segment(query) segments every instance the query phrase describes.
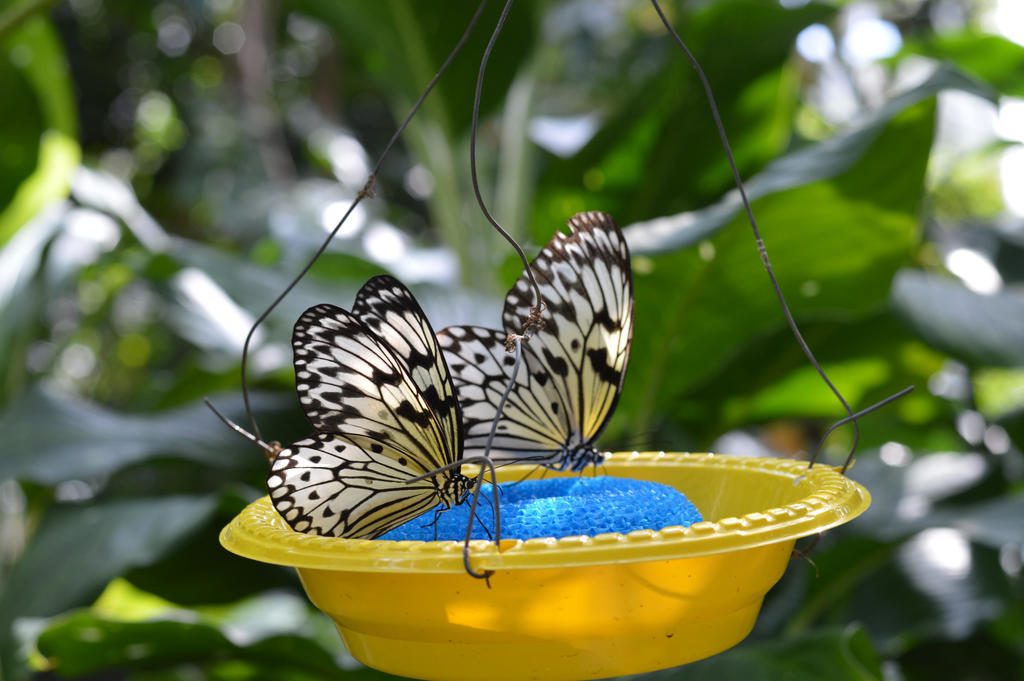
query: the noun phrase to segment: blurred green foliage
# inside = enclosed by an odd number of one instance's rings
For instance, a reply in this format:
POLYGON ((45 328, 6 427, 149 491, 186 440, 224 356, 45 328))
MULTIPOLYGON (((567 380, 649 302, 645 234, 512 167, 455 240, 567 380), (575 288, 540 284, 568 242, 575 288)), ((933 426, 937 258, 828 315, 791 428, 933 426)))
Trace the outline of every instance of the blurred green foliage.
MULTIPOLYGON (((261 452, 217 422, 200 401, 205 394, 242 423, 238 358, 248 326, 299 270, 364 184, 373 160, 463 31, 476 2, 328 2, 72 0, 58 5, 27 0, 0 12, 0 487, 0 673, 6 679, 384 679, 349 658, 327 620, 309 608, 291 572, 239 559, 219 549, 216 532, 247 502, 264 493, 261 452)), ((864 420, 855 476, 875 498, 869 514, 820 540, 809 565, 797 560, 771 594, 751 639, 713 659, 643 676, 647 679, 1024 679, 1024 522, 1024 221, 1003 203, 1009 154, 1020 151, 1019 101, 1024 47, 988 31, 991 9, 963 0, 888 3, 726 1, 664 4, 707 72, 782 289, 818 358, 856 410, 912 383, 915 393, 864 420), (889 52, 858 54, 852 37, 867 24, 889 52), (799 37, 833 40, 835 50, 794 49, 799 37)), ((544 243, 576 210, 607 209, 623 224, 633 252, 638 316, 628 379, 604 446, 804 456, 842 410, 811 369, 789 333, 762 266, 698 81, 645 2, 520 0, 496 45, 483 90, 479 154, 483 189, 498 219, 528 247, 544 243)), ((324 300, 345 306, 368 275, 389 270, 412 285, 435 325, 497 322, 500 298, 519 270, 518 262, 475 209, 468 170, 469 118, 479 59, 501 7, 489 5, 476 32, 380 171, 377 200, 363 203, 317 265, 256 334, 251 367, 256 415, 266 436, 288 442, 309 430, 295 402, 287 339, 304 307, 324 300)), ((825 458, 842 459, 852 435, 844 429, 831 438, 825 458)))

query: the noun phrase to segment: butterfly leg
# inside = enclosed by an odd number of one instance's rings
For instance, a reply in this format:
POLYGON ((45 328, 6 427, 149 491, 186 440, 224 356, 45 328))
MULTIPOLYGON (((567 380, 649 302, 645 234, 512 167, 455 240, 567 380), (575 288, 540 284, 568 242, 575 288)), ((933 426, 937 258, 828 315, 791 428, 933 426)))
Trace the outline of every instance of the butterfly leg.
POLYGON ((475 515, 477 521, 483 529, 489 540, 493 539, 492 533, 486 525, 482 518, 480 518, 479 513, 475 515))
POLYGON ((434 520, 428 526, 433 526, 434 530, 434 541, 438 541, 438 524, 441 516, 444 511, 443 509, 434 511, 434 520))

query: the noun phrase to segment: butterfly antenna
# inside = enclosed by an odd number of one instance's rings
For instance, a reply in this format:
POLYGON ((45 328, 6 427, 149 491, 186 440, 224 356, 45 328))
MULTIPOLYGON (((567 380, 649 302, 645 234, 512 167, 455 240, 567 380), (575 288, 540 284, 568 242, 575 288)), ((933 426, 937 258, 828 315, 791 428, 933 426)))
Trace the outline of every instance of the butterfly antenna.
POLYGON ((239 433, 262 448, 268 461, 272 463, 277 454, 282 450, 281 444, 275 441, 268 444, 229 419, 216 408, 209 399, 204 397, 203 400, 207 407, 226 425, 233 430, 239 433))
POLYGON ((303 278, 323 253, 359 203, 365 198, 372 198, 375 194, 376 178, 386 157, 434 87, 462 49, 477 23, 488 1, 482 0, 467 27, 452 51, 410 110, 381 153, 366 182, 337 224, 308 262, 297 275, 254 322, 246 336, 243 346, 240 371, 241 375, 241 385, 246 413, 256 438, 260 438, 260 431, 251 407, 247 379, 247 367, 249 350, 253 336, 260 325, 303 278))
MULTIPOLYGON (((859 442, 860 432, 857 417, 841 393, 830 380, 818 362, 799 329, 780 288, 769 260, 766 247, 759 230, 743 183, 740 177, 708 79, 694 56, 666 17, 657 0, 650 0, 653 6, 667 30, 683 52, 699 78, 708 101, 717 131, 724 149, 749 222, 753 231, 760 259, 766 270, 789 327, 808 360, 848 414, 843 423, 853 423, 854 434, 847 460, 851 460, 859 442)), ((896 394, 889 401, 900 395, 896 394)))
MULTIPOLYGON (((495 506, 491 498, 487 498, 486 500, 490 507, 492 515, 493 516, 495 512, 495 506)), ((491 486, 498 490, 499 493, 501 493, 501 490, 497 484, 491 486)), ((490 533, 488 533, 489 537, 490 539, 490 533)))
POLYGON ((480 191, 476 157, 476 143, 482 87, 487 64, 496 41, 503 27, 514 0, 507 0, 496 26, 482 56, 476 84, 471 122, 470 151, 470 164, 472 185, 476 199, 483 214, 493 227, 514 249, 520 258, 535 294, 536 304, 531 310, 525 331, 530 328, 531 320, 535 325, 541 316, 544 306, 540 291, 527 257, 518 243, 507 231, 503 229, 489 211, 480 191))
POLYGON ((490 540, 493 538, 491 533, 486 524, 478 513, 474 513, 476 520, 481 526, 487 536, 488 540, 490 540))
POLYGON ((541 464, 537 464, 532 468, 524 475, 519 479, 509 485, 517 485, 525 481, 538 471, 543 471, 547 469, 541 464))

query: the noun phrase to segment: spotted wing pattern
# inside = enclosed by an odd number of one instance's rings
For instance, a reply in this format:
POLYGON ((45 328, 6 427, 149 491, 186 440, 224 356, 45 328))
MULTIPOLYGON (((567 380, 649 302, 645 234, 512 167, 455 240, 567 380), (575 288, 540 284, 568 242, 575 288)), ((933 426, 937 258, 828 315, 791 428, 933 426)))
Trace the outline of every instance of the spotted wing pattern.
MULTIPOLYGON (((492 427, 498 405, 511 377, 516 357, 505 350, 506 332, 474 326, 453 326, 440 331, 439 339, 455 378, 466 426, 467 453, 482 454, 492 427)), ((529 460, 554 464, 565 446, 570 428, 562 394, 541 368, 539 360, 526 348, 524 359, 497 427, 490 455, 497 462, 529 460)))
MULTIPOLYGON (((578 213, 569 222, 572 234, 557 233, 531 264, 545 304, 544 324, 523 348, 523 363, 500 420, 491 455, 497 461, 535 461, 554 468, 578 468, 581 453, 591 449, 618 401, 627 366, 634 319, 633 288, 628 246, 613 219, 603 212, 578 213)), ((462 405, 466 431, 467 454, 482 453, 499 401, 512 373, 514 357, 503 350, 506 333, 517 333, 528 318, 534 292, 524 273, 508 293, 503 314, 504 332, 471 327, 450 327, 439 333, 439 342, 448 358, 462 405)))
POLYGON ((296 531, 344 537, 374 537, 440 504, 447 507, 462 500, 467 484, 457 470, 450 470, 415 484, 406 481, 462 458, 462 420, 453 382, 431 326, 410 292, 393 277, 381 276, 371 279, 358 293, 352 312, 325 303, 308 309, 297 322, 292 336, 299 401, 317 433, 279 452, 267 481, 273 504, 296 531))
POLYGON ((419 468, 414 460, 399 456, 379 443, 364 437, 319 433, 313 437, 299 441, 279 453, 273 463, 268 485, 275 508, 295 531, 327 536, 373 538, 428 511, 438 503, 437 489, 431 479, 409 484, 408 479, 426 471, 419 468))

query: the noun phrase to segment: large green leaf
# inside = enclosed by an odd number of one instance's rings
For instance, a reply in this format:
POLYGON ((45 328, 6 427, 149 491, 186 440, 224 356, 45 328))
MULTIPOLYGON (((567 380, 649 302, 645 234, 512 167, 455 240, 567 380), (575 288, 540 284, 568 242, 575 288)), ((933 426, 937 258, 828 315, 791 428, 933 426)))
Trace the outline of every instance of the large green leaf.
MULTIPOLYGON (((298 266, 289 271, 255 264, 237 255, 212 248, 198 242, 177 239, 170 254, 177 264, 196 268, 208 274, 234 301, 254 315, 264 310, 297 275, 298 266)), ((311 269, 309 274, 284 298, 261 328, 281 341, 288 338, 294 322, 307 307, 324 302, 330 302, 345 308, 350 307, 359 288, 370 275, 381 273, 381 269, 350 257, 329 254, 311 269)), ((436 331, 450 324, 479 322, 501 308, 496 300, 483 294, 477 289, 455 291, 437 286, 410 284, 417 298, 436 331)), ((174 326, 182 330, 186 327, 202 334, 206 320, 192 309, 183 309, 184 314, 172 320, 174 326)))
POLYGON ((1024 46, 998 35, 964 31, 963 32, 936 34, 923 39, 908 42, 902 54, 919 54, 952 63, 965 72, 987 83, 1004 94, 1024 97, 1024 83, 1020 76, 1024 68, 1024 46))
POLYGON ((46 16, 33 16, 0 43, 0 101, 4 102, 0 130, 0 208, 0 244, 5 243, 13 233, 45 206, 67 194, 70 178, 80 159, 80 150, 77 143, 77 115, 68 66, 58 35, 46 16))
POLYGON ((104 502, 84 506, 66 505, 50 511, 34 534, 25 552, 10 574, 0 598, 0 644, 5 673, 13 669, 13 650, 9 632, 10 623, 17 617, 49 616, 93 599, 112 578, 133 567, 151 564, 205 523, 217 506, 218 500, 213 496, 175 496, 104 502))
POLYGON ((972 365, 985 366, 1024 366, 1024 296, 1008 290, 985 296, 971 291, 958 282, 949 278, 914 270, 903 270, 895 279, 892 292, 893 303, 896 309, 919 335, 930 344, 972 365))
MULTIPOLYGON (((798 149, 771 162, 756 176, 744 182, 748 197, 753 201, 789 190, 839 177, 848 172, 856 174, 856 167, 870 150, 876 155, 872 171, 880 173, 876 181, 912 179, 917 166, 905 167, 904 149, 880 146, 874 143, 895 117, 919 103, 945 90, 958 90, 994 100, 995 94, 983 85, 951 68, 940 68, 920 85, 895 97, 859 123, 827 140, 798 149)), ((693 245, 714 235, 744 210, 738 193, 730 191, 720 202, 699 210, 657 218, 627 226, 624 230, 633 255, 654 255, 693 245)), ((813 206, 815 215, 820 221, 829 207, 807 202, 805 213, 813 206)), ((921 189, 919 185, 915 187, 907 186, 907 201, 916 201, 921 189)), ((769 255, 774 257, 778 247, 768 241, 769 255)), ((755 218, 766 223, 755 203, 755 218)), ((925 150, 916 147, 913 152, 919 157, 925 150)))
MULTIPOLYGON (((560 225, 574 212, 591 209, 607 210, 625 224, 648 216, 693 208, 713 199, 732 184, 732 178, 704 92, 690 63, 660 25, 642 36, 646 49, 636 56, 635 71, 650 74, 640 79, 624 73, 621 81, 604 93, 600 105, 607 118, 592 141, 571 159, 548 165, 543 176, 532 236, 541 243, 548 241, 552 227, 560 225), (655 71, 644 67, 654 54, 663 66, 655 71)), ((835 9, 815 2, 788 9, 762 0, 733 0, 698 5, 691 13, 681 9, 672 22, 696 56, 711 83, 742 174, 748 176, 785 149, 791 134, 791 115, 797 100, 797 79, 786 67, 795 37, 806 25, 827 20, 835 9)))
POLYGON ((892 555, 893 559, 869 574, 862 575, 846 594, 845 602, 839 602, 840 607, 821 613, 821 622, 838 616, 861 622, 886 654, 902 652, 926 640, 962 640, 1001 615, 1006 604, 1012 597, 1012 588, 998 561, 998 552, 975 544, 963 543, 941 528, 917 535, 901 545, 892 555), (942 543, 948 538, 951 544, 942 543))
MULTIPOLYGON (((12 478, 52 485, 62 481, 108 474, 144 460, 162 456, 186 459, 208 466, 238 470, 263 461, 260 450, 221 423, 203 403, 157 413, 138 415, 119 413, 55 390, 35 387, 0 415, 0 429, 5 435, 4 455, 0 460, 0 478, 12 478)), ((291 412, 288 398, 265 395, 254 395, 254 405, 261 415, 273 416, 274 412, 291 412)), ((231 417, 242 422, 238 395, 213 400, 231 417)), ((299 423, 298 410, 294 409, 294 422, 299 423)))
MULTIPOLYGON (((923 345, 890 310, 885 309, 856 322, 822 320, 801 323, 801 331, 830 377, 856 410, 911 385, 920 389, 862 420, 860 446, 862 450, 896 440, 922 452, 958 448, 963 443, 950 422, 953 412, 948 403, 922 388, 933 374, 941 369, 946 356, 923 345)), ((821 380, 808 363, 787 326, 757 339, 757 354, 750 353, 730 362, 689 391, 689 396, 677 404, 679 422, 683 423, 694 442, 667 442, 659 447, 704 447, 722 432, 779 419, 838 419, 845 414, 840 404, 825 392, 821 380), (770 357, 772 361, 758 361, 759 357, 770 357)), ((796 429, 807 437, 806 450, 815 445, 819 434, 798 425, 796 429)), ((829 443, 842 447, 841 438, 853 429, 848 425, 830 438, 829 443)))
POLYGON ((805 579, 802 591, 790 596, 797 605, 783 627, 790 632, 804 632, 823 622, 859 620, 887 654, 902 652, 929 638, 961 640, 1000 615, 1012 588, 999 563, 997 550, 1023 541, 1020 527, 1021 495, 1002 496, 977 503, 964 503, 964 499, 984 492, 991 482, 980 454, 946 452, 914 457, 908 465, 890 466, 872 453, 860 456, 850 474, 872 492, 872 508, 847 526, 828 533, 811 555, 819 579, 805 579))
POLYGON ((186 606, 231 603, 251 594, 282 587, 297 588, 296 574, 292 569, 246 559, 223 549, 219 541, 220 532, 244 506, 250 499, 226 493, 217 510, 202 527, 196 528, 189 537, 155 563, 134 568, 125 574, 125 578, 136 587, 177 604, 186 606), (194 568, 198 565, 204 566, 200 571, 194 568))
MULTIPOLYGON (((55 624, 39 637, 38 648, 57 672, 70 677, 117 667, 137 669, 174 666, 187 663, 204 668, 226 660, 238 661, 239 680, 274 678, 271 673, 284 674, 287 679, 350 679, 362 681, 394 679, 398 678, 368 669, 346 671, 340 668, 324 650, 308 639, 282 634, 245 645, 233 643, 213 626, 166 621, 140 622, 119 622, 101 619, 86 612, 79 612, 55 624)), ((844 630, 832 630, 776 642, 741 646, 709 659, 681 667, 638 677, 622 677, 658 681, 757 679, 765 681, 816 681, 825 678, 841 681, 872 681, 882 679, 878 660, 865 634, 854 626, 844 630)))
MULTIPOLYGON (((4 50, 0 62, 0 95, 6 103, 4 114, 4 128, 0 136, 0 206, 6 207, 25 178, 29 176, 36 167, 39 151, 39 139, 45 128, 39 104, 35 97, 30 83, 21 70, 12 63, 10 48, 4 50)), ((4 236, 9 236, 9 228, 4 236)))
POLYGON ((349 679, 353 681, 372 681, 398 678, 358 666, 344 651, 336 632, 325 617, 314 610, 302 596, 268 592, 214 613, 207 609, 192 611, 175 608, 145 620, 112 618, 98 604, 90 611, 79 611, 53 621, 37 640, 37 646, 48 666, 63 677, 77 678, 81 675, 132 669, 132 679, 149 679, 153 670, 162 670, 174 678, 185 669, 203 673, 203 678, 218 679, 230 668, 230 679, 253 681, 349 679))
MULTIPOLYGON (((765 194, 753 203, 779 282, 797 320, 855 320, 885 304, 892 275, 909 256, 918 233, 917 213, 934 124, 934 99, 924 99, 894 113, 874 138, 867 137, 855 163, 836 177, 765 194)), ((743 348, 755 348, 758 338, 783 326, 785 322, 743 218, 735 217, 699 250, 674 251, 651 259, 635 258, 637 317, 630 372, 619 411, 632 426, 643 430, 657 413, 673 415, 674 405, 696 385, 738 357, 743 348)), ((772 360, 752 353, 743 361, 759 363, 772 360)), ((815 155, 804 153, 803 159, 818 159, 815 155)))
POLYGON ((957 641, 935 640, 924 642, 897 659, 902 678, 906 681, 933 681, 937 679, 970 679, 980 681, 1000 681, 1024 678, 1024 653, 1020 650, 1024 636, 1018 633, 1013 639, 1001 641, 982 631, 963 640, 957 641))
POLYGON ((47 659, 47 665, 63 677, 72 678, 105 670, 126 669, 170 669, 199 666, 203 668, 231 663, 237 679, 280 679, 315 680, 374 678, 357 672, 349 674, 340 669, 329 654, 309 639, 296 635, 282 635, 261 640, 250 645, 236 645, 213 626, 171 621, 119 622, 100 619, 86 612, 78 612, 46 631, 38 641, 39 650, 47 659))
POLYGON ((1001 549, 1007 546, 1024 545, 1024 525, 1021 521, 1024 516, 1024 492, 996 497, 964 508, 941 508, 931 515, 929 522, 936 526, 948 525, 962 532, 972 540, 995 549, 1001 549))
MULTIPOLYGON (((487 5, 471 37, 425 102, 419 114, 411 121, 402 142, 433 177, 434 190, 427 200, 432 226, 456 253, 466 281, 472 281, 478 290, 497 291, 493 269, 488 264, 499 240, 473 206, 475 220, 466 220, 470 200, 468 137, 477 75, 484 49, 502 11, 500 2, 487 5)), ((296 5, 324 21, 333 29, 350 59, 362 65, 375 80, 369 89, 382 89, 395 121, 403 120, 413 104, 455 46, 477 8, 479 0, 462 0, 446 3, 444 12, 438 12, 432 4, 406 0, 367 3, 303 0, 296 5)), ((520 66, 530 58, 537 33, 536 7, 530 3, 514 5, 489 60, 481 100, 483 118, 502 101, 520 66)), ((489 167, 487 137, 481 133, 480 153, 482 167, 489 167)), ((383 142, 369 153, 375 158, 383 142)), ((487 195, 490 182, 483 182, 487 195)))
POLYGON ((623 677, 640 681, 747 681, 753 679, 760 681, 819 681, 826 678, 832 681, 880 681, 883 677, 879 659, 864 631, 854 625, 843 629, 829 629, 802 636, 755 644, 744 644, 713 657, 674 669, 636 677, 623 677))
MULTIPOLYGON (((444 13, 414 0, 391 0, 373 3, 338 3, 327 0, 300 0, 292 4, 327 23, 337 35, 348 56, 361 64, 394 101, 397 120, 404 116, 407 109, 420 94, 456 45, 479 4, 479 0, 458 0, 446 4, 444 13)), ((447 137, 458 138, 469 128, 472 108, 472 96, 482 55, 501 12, 502 3, 489 3, 464 47, 426 102, 423 115, 441 123, 447 137)), ((489 61, 482 96, 482 110, 486 112, 501 103, 514 75, 529 53, 536 38, 535 8, 529 3, 519 3, 513 7, 489 61)))
POLYGON ((39 335, 39 312, 44 303, 45 297, 39 275, 46 249, 62 226, 63 207, 55 206, 40 214, 16 233, 0 250, 0 355, 6 359, 0 369, 0 384, 7 392, 16 393, 27 372, 25 365, 25 351, 39 335))

